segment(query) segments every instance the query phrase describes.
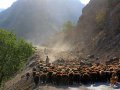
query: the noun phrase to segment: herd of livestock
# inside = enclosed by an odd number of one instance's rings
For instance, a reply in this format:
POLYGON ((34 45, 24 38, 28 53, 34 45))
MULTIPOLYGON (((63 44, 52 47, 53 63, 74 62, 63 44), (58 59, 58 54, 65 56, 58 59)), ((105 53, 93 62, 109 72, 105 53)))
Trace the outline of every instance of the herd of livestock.
MULTIPOLYGON (((89 84, 102 83, 106 83, 108 82, 112 84, 110 85, 113 85, 117 83, 118 82, 120 82, 120 63, 117 63, 113 65, 111 62, 111 64, 107 64, 93 63, 91 66, 86 64, 87 65, 79 65, 81 64, 73 65, 72 63, 68 62, 69 63, 65 65, 63 64, 64 65, 57 63, 59 64, 51 64, 47 63, 49 62, 47 59, 47 61, 48 62, 40 63, 33 68, 32 72, 30 72, 26 73, 26 76, 27 80, 32 78, 32 79, 34 82, 36 86, 40 84, 44 84, 61 85, 72 85, 76 84, 78 85, 85 84, 83 85, 89 84)), ((62 62, 64 63, 64 59, 62 62)))

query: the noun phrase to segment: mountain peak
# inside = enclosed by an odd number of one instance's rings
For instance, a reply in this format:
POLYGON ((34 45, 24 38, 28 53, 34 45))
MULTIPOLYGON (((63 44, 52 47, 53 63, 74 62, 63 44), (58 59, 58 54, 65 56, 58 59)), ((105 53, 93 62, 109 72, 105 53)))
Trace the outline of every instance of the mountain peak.
POLYGON ((67 21, 77 22, 78 19, 81 14, 82 8, 85 6, 78 1, 80 0, 33 0, 18 0, 9 8, 2 13, 0 14, 0 18, 2 18, 2 20, 0 20, 0 27, 2 28, 13 29, 16 34, 20 37, 23 37, 33 42, 42 42, 47 38, 57 31, 61 29, 62 25, 67 21), (35 36, 34 38, 32 37, 35 36))

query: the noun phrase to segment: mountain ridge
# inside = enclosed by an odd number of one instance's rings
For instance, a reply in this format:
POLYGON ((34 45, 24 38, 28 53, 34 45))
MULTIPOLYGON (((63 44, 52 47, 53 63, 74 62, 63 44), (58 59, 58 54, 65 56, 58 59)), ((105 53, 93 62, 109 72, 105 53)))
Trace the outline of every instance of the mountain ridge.
POLYGON ((6 10, 4 12, 0 13, 0 18, 2 18, 0 21, 0 27, 2 28, 13 29, 13 30, 17 35, 19 37, 23 37, 28 40, 32 41, 34 43, 44 42, 44 40, 48 38, 48 36, 54 35, 53 34, 54 32, 59 31, 62 26, 64 23, 65 22, 71 20, 69 21, 77 22, 77 20, 79 17, 81 13, 80 11, 84 6, 85 5, 81 4, 79 0, 73 0, 75 1, 67 0, 51 0, 53 1, 47 0, 34 0, 34 2, 31 0, 17 0, 12 6, 6 10), (32 37, 35 36, 34 38, 32 37))

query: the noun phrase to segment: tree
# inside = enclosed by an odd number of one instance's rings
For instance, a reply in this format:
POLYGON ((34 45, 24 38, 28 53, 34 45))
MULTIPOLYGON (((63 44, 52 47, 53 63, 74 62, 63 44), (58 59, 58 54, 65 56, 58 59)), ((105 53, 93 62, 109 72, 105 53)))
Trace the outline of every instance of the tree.
POLYGON ((64 23, 63 28, 64 37, 64 41, 65 41, 69 42, 67 41, 72 42, 73 41, 72 38, 74 35, 74 31, 75 33, 74 29, 75 25, 70 21, 68 21, 64 23))
POLYGON ((70 21, 68 21, 64 23, 63 27, 63 31, 68 31, 73 30, 74 26, 72 22, 70 21))
POLYGON ((7 80, 9 78, 22 68, 23 64, 24 65, 28 58, 29 57, 33 54, 35 49, 33 48, 35 47, 31 46, 33 45, 26 42, 22 39, 18 39, 17 41, 16 36, 17 35, 15 35, 11 32, 6 31, 2 29, 0 29, 0 84, 1 84, 3 80, 7 80))

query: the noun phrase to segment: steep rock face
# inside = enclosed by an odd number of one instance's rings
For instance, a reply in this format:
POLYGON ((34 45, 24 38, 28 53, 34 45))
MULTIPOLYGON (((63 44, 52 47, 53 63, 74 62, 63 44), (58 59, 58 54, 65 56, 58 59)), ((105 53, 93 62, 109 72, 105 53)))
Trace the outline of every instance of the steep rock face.
POLYGON ((76 36, 74 37, 76 41, 74 42, 79 43, 77 42, 81 43, 77 45, 81 45, 81 48, 86 48, 87 51, 85 52, 89 52, 90 50, 86 47, 90 47, 90 48, 92 51, 94 47, 93 47, 94 45, 93 44, 94 40, 93 42, 93 37, 97 35, 99 32, 100 31, 98 27, 96 19, 97 15, 101 12, 106 12, 107 6, 108 6, 107 4, 107 0, 91 0, 87 6, 83 9, 81 17, 79 19, 78 23, 76 27, 76 36), (92 47, 90 46, 91 44, 92 46, 92 47))
POLYGON ((13 29, 13 33, 14 31, 18 36, 23 37, 33 42, 41 42, 45 40, 45 38, 47 38, 55 32, 59 30, 60 30, 61 27, 63 23, 69 20, 76 22, 79 17, 81 13, 81 11, 84 5, 81 4, 79 0, 19 0, 13 4, 10 8, 1 13, 0 14, 0 27, 2 28, 13 29))
POLYGON ((100 55, 106 55, 106 53, 109 53, 109 55, 114 52, 115 52, 119 53, 120 43, 120 12, 120 0, 114 1, 116 0, 91 0, 89 4, 83 9, 83 13, 78 22, 76 29, 76 34, 75 38, 77 41, 75 42, 79 42, 81 46, 83 43, 83 46, 86 50, 86 52, 100 55))

